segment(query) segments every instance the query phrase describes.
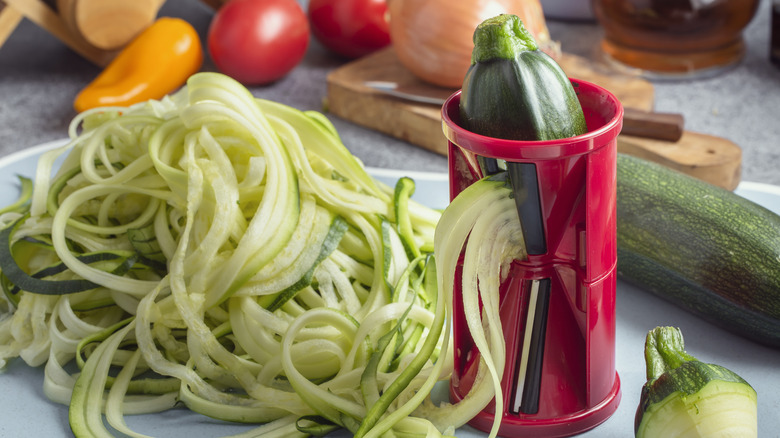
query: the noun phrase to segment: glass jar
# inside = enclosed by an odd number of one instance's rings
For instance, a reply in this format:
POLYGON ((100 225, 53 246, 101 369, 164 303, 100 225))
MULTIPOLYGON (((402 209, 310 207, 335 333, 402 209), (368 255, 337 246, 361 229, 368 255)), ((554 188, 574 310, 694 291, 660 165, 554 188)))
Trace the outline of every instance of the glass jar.
POLYGON ((716 74, 737 64, 743 57, 745 50, 742 32, 755 15, 760 0, 592 0, 594 14, 604 30, 601 48, 607 59, 619 67, 637 71, 645 76, 656 77, 697 77, 716 74))

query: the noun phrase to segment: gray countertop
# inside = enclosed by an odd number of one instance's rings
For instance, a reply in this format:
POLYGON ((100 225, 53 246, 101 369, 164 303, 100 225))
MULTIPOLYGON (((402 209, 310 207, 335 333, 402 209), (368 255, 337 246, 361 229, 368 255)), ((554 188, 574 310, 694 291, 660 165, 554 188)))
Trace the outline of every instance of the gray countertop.
MULTIPOLYGON (((745 32, 747 55, 739 66, 714 78, 675 82, 655 82, 656 110, 680 112, 685 116, 687 129, 728 138, 743 148, 742 180, 780 184, 780 70, 769 63, 770 0, 763 0, 759 11, 745 32)), ((68 124, 75 114, 72 105, 75 95, 101 71, 82 58, 44 30, 24 19, 0 49, 0 157, 33 145, 65 137, 68 124)), ((345 143, 366 165, 409 170, 446 172, 446 158, 379 133, 368 130, 330 115, 345 143)), ((346 62, 329 55, 316 41, 312 42, 303 63, 281 80, 269 86, 251 88, 254 94, 302 109, 321 109, 326 92, 325 78, 328 72, 346 62)), ((548 24, 553 38, 560 41, 564 51, 588 57, 595 57, 602 29, 592 22, 567 22, 550 20, 548 24)), ((195 0, 167 0, 160 14, 183 17, 195 26, 204 41, 213 12, 205 3, 195 0)), ((207 56, 202 70, 214 70, 214 65, 207 56)))

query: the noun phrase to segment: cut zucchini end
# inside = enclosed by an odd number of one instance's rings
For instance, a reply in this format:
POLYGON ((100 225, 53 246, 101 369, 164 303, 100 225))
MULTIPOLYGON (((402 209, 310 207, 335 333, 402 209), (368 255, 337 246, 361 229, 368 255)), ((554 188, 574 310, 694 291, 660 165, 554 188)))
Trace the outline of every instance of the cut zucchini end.
POLYGON ((757 395, 754 389, 745 383, 714 380, 709 382, 694 394, 687 394, 681 391, 674 392, 658 403, 650 405, 644 413, 640 413, 641 417, 635 436, 641 438, 744 438, 757 437, 757 395))

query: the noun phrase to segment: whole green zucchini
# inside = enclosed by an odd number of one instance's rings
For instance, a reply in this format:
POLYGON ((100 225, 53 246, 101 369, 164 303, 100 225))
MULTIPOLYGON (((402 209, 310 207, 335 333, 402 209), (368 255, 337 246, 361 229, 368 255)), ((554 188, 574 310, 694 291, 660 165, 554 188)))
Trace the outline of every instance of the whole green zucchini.
POLYGON ((617 269, 619 277, 659 296, 724 329, 772 347, 780 347, 780 216, 759 205, 728 191, 663 166, 619 153, 617 165, 617 233, 618 255, 617 269))
POLYGON ((646 334, 645 355, 647 382, 643 385, 635 418, 635 437, 646 438, 757 437, 757 394, 753 387, 736 373, 720 365, 701 362, 686 352, 681 331, 674 327, 657 327, 646 334))

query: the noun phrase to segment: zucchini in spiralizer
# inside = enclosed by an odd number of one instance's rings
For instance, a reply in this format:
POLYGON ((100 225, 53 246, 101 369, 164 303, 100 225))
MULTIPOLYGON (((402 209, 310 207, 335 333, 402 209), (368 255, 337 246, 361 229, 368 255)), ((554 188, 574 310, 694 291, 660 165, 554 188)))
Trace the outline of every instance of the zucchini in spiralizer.
MULTIPOLYGON (((472 132, 494 138, 531 141, 541 141, 573 137, 587 132, 584 114, 573 86, 562 68, 547 54, 539 49, 534 39, 517 16, 510 14, 502 14, 483 21, 475 30, 471 64, 464 79, 459 103, 460 123, 462 127, 472 132)), ((517 207, 529 253, 542 254, 547 252, 539 202, 536 167, 533 163, 510 162, 503 164, 492 158, 478 157, 484 174, 493 174, 505 166, 516 195, 517 207)))
POLYGON ((464 79, 460 101, 461 126, 469 131, 496 138, 519 140, 545 140, 572 137, 586 132, 585 119, 578 99, 569 79, 558 64, 548 55, 539 49, 535 41, 516 15, 504 14, 486 20, 475 29, 471 65, 464 79))
POLYGON ((731 437, 748 438, 757 436, 757 395, 755 390, 742 378, 732 371, 720 365, 704 363, 685 352, 682 332, 676 327, 658 327, 648 332, 645 345, 645 357, 647 372, 647 381, 642 390, 635 421, 635 437, 640 438, 722 438, 731 437))
POLYGON ((768 346, 780 347, 780 216, 738 195, 654 163, 618 153, 617 174, 617 215, 618 273, 619 277, 659 296, 726 330, 736 333, 768 346))

